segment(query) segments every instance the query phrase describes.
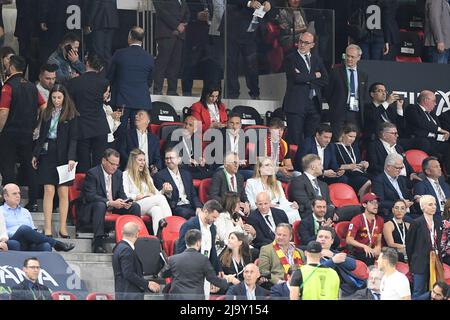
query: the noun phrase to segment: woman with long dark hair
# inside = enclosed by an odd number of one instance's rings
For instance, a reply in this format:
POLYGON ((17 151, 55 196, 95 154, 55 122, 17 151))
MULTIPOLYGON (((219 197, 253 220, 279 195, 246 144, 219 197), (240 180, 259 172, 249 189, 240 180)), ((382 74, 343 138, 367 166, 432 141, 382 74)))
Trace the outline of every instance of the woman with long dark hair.
POLYGON ((200 100, 191 106, 191 114, 198 120, 202 122, 202 129, 204 133, 208 128, 213 128, 220 129, 226 127, 226 123, 228 118, 225 105, 221 101, 221 89, 212 87, 212 88, 203 87, 202 94, 200 100))
POLYGON ((59 200, 60 221, 59 230, 59 236, 65 238, 69 237, 67 232, 66 223, 69 203, 68 198, 68 189, 72 182, 60 184, 57 167, 63 165, 68 165, 68 171, 74 170, 76 158, 77 140, 77 118, 79 114, 65 87, 57 83, 50 92, 47 108, 43 110, 40 116, 41 127, 40 134, 33 152, 32 164, 33 168, 37 170, 39 184, 44 185, 44 199, 43 204, 45 224, 44 225, 44 232, 47 237, 52 235, 51 219, 53 208, 53 200, 55 193, 55 189, 57 189, 59 200))
POLYGON ((231 232, 228 239, 228 245, 223 251, 220 257, 220 261, 225 275, 233 274, 238 279, 243 282, 243 269, 247 264, 252 262, 250 249, 249 245, 247 241, 247 237, 242 233, 238 232, 231 232))
POLYGON ((385 223, 383 229, 383 236, 385 241, 388 246, 397 250, 399 261, 407 263, 406 248, 406 238, 407 234, 410 224, 404 220, 406 214, 407 206, 405 200, 399 198, 394 204, 393 209, 392 207, 393 218, 385 223))

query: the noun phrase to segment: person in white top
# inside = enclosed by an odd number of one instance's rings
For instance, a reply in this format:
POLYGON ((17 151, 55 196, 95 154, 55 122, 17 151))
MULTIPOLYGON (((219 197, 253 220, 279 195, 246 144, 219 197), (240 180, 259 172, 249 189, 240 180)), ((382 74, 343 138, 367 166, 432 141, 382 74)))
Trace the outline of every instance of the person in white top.
POLYGON ((54 64, 45 64, 41 66, 39 76, 39 81, 36 85, 37 88, 39 92, 46 102, 47 101, 48 101, 50 91, 53 87, 55 83, 56 79, 56 71, 58 68, 58 66, 54 64))
POLYGON ((270 196, 271 206, 280 209, 284 211, 288 217, 290 225, 296 220, 300 220, 300 215, 298 210, 299 206, 296 202, 289 202, 284 193, 281 182, 277 181, 275 169, 275 166, 271 158, 265 157, 259 157, 255 166, 253 178, 247 180, 245 191, 250 204, 250 208, 255 211, 256 207, 256 195, 261 192, 266 191, 270 196))
POLYGON ((381 295, 380 300, 411 300, 411 296, 410 285, 408 278, 402 273, 396 270, 396 265, 398 261, 398 255, 396 250, 392 248, 388 247, 384 247, 381 251, 381 253, 377 261, 379 269, 385 273, 381 281, 380 288, 380 293, 381 295))
POLYGON ((143 151, 139 149, 135 149, 130 152, 126 170, 123 173, 123 183, 124 191, 128 198, 136 202, 141 207, 141 215, 149 214, 152 218, 152 223, 154 234, 157 235, 160 220, 168 216, 172 215, 171 209, 163 193, 168 191, 169 186, 164 185, 160 193, 155 187, 145 160, 145 155, 143 151))
POLYGON ((123 110, 122 109, 114 111, 112 109, 110 105, 109 106, 110 98, 110 86, 108 86, 107 90, 104 94, 103 98, 104 100, 103 107, 108 124, 110 129, 110 133, 108 133, 107 141, 108 143, 108 147, 111 148, 116 148, 115 143, 114 132, 117 130, 121 123, 120 119, 123 114, 123 110))

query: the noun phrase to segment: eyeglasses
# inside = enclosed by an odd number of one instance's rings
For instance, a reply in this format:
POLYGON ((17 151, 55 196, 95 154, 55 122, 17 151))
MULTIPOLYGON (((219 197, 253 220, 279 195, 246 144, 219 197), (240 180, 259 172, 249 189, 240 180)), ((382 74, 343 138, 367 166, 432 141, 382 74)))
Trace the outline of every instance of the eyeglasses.
POLYGON ((398 132, 387 132, 385 133, 391 134, 397 136, 399 135, 398 132))
POLYGON ((118 164, 112 162, 108 159, 105 159, 109 164, 116 167, 120 166, 120 163, 116 163, 118 164))
POLYGON ((32 269, 34 269, 39 270, 40 268, 40 266, 27 266, 27 268, 32 269))
POLYGON ((398 166, 400 167, 395 166, 391 166, 397 170, 401 170, 405 167, 403 166, 398 166))

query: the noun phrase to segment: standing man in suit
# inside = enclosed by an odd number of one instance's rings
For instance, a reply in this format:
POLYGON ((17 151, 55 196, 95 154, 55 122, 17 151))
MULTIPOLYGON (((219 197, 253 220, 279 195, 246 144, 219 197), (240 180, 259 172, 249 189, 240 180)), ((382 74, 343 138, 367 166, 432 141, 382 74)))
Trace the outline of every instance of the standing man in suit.
POLYGON ((450 6, 447 0, 427 0, 425 6, 425 22, 424 31, 425 35, 424 44, 428 50, 429 61, 435 63, 446 64, 450 63, 450 6))
POLYGON ((436 157, 429 157, 424 159, 422 163, 422 171, 425 175, 425 178, 414 186, 414 194, 419 196, 424 195, 431 195, 435 197, 437 206, 436 212, 440 214, 444 211, 444 207, 447 200, 450 196, 450 186, 446 183, 444 178, 442 175, 442 170, 439 162, 436 157))
POLYGON ((142 47, 145 33, 142 28, 136 26, 130 29, 128 37, 128 47, 116 51, 112 57, 107 76, 111 85, 111 106, 123 108, 123 114, 121 120, 121 125, 116 132, 116 136, 119 137, 124 133, 130 118, 130 127, 134 129, 134 121, 137 110, 143 109, 147 111, 151 109, 151 104, 150 89, 152 82, 152 74, 154 66, 154 60, 152 56, 145 51, 142 47))
POLYGON ((130 203, 126 202, 127 197, 123 189, 122 172, 118 170, 120 163, 120 155, 115 149, 106 149, 100 164, 88 171, 85 179, 80 197, 83 203, 78 211, 79 228, 81 229, 92 221, 94 234, 93 247, 93 253, 107 253, 103 246, 103 238, 105 233, 104 226, 104 219, 107 210, 111 210, 115 214, 129 214, 141 217, 139 204, 134 202, 130 203))
POLYGON ((322 175, 323 169, 322 163, 320 157, 315 154, 308 154, 303 157, 302 160, 303 175, 297 177, 292 180, 289 190, 289 194, 288 197, 290 201, 296 201, 299 205, 299 210, 301 218, 303 219, 312 214, 312 209, 314 200, 321 196, 326 202, 326 216, 330 218, 335 208, 331 203, 328 186, 325 182, 316 179, 322 175))
POLYGON ((286 91, 283 102, 283 110, 285 111, 289 128, 288 133, 288 140, 290 144, 301 145, 304 138, 311 137, 320 123, 321 115, 321 104, 322 96, 321 91, 327 85, 328 75, 324 65, 320 57, 316 55, 311 55, 311 50, 315 45, 315 36, 309 32, 301 33, 298 43, 298 50, 287 56, 285 60, 285 67, 287 82, 286 91))
POLYGON ((335 140, 340 136, 340 132, 345 122, 351 122, 357 125, 360 129, 364 127, 364 105, 367 100, 367 93, 368 77, 366 73, 357 68, 358 61, 361 59, 362 50, 359 46, 352 44, 347 47, 345 55, 344 65, 335 68, 331 71, 328 85, 324 91, 324 95, 330 107, 330 116, 332 129, 335 140))
POLYGON ((156 14, 155 39, 157 43, 157 53, 155 69, 154 90, 154 94, 162 94, 164 78, 167 78, 168 87, 167 91, 167 95, 176 95, 178 76, 182 63, 182 58, 183 46, 186 35, 186 26, 189 21, 190 13, 185 0, 165 0, 154 2, 156 14))
POLYGON ((172 280, 170 285, 169 294, 171 294, 171 299, 203 300, 205 295, 204 285, 205 281, 210 282, 215 286, 225 290, 229 287, 229 283, 237 284, 240 282, 232 275, 225 275, 224 278, 219 278, 210 261, 202 252, 203 241, 204 241, 202 232, 197 229, 191 229, 184 234, 182 238, 187 248, 183 251, 170 257, 167 268, 165 268, 162 275, 165 277, 171 276, 172 280))
MULTIPOLYGON (((165 152, 165 168, 157 172, 153 178, 155 186, 158 190, 163 189, 166 184, 170 184, 172 191, 169 191, 164 194, 166 197, 174 215, 180 216, 188 220, 201 212, 202 205, 198 197, 192 181, 192 177, 189 171, 179 168, 181 160, 177 152, 172 149, 167 149, 165 152)), ((167 187, 166 190, 170 190, 167 187)))
POLYGON ((78 133, 79 137, 77 145, 77 157, 79 164, 77 167, 77 172, 85 173, 91 168, 100 164, 102 155, 107 146, 107 136, 110 131, 109 126, 103 108, 103 97, 108 88, 108 80, 98 74, 103 67, 103 62, 97 54, 92 53, 87 57, 86 64, 86 72, 78 77, 71 79, 68 83, 67 88, 75 104, 80 115, 78 119, 78 133))
POLYGON ((128 222, 123 227, 123 237, 121 241, 117 243, 113 250, 113 260, 112 260, 114 276, 116 300, 144 300, 144 294, 148 289, 152 292, 159 292, 160 288, 158 283, 151 281, 145 280, 143 276, 143 266, 135 251, 135 243, 139 236, 139 229, 138 225, 132 222, 128 222))
POLYGON ((253 246, 258 249, 274 241, 275 237, 275 229, 278 224, 283 223, 288 224, 289 222, 287 215, 282 210, 275 208, 271 208, 270 205, 271 204, 270 197, 266 192, 262 192, 256 195, 256 203, 257 209, 251 212, 247 219, 247 223, 253 226, 256 231, 256 236, 253 242, 253 246))
POLYGON ((418 95, 417 104, 408 107, 406 113, 406 121, 409 131, 416 139, 417 148, 425 152, 430 155, 436 156, 440 155, 444 157, 445 166, 448 173, 450 168, 450 154, 449 142, 450 132, 441 127, 440 121, 436 115, 432 113, 434 111, 436 104, 436 97, 433 91, 425 90, 418 95))
POLYGON ((51 293, 48 287, 44 285, 39 284, 38 279, 41 269, 39 260, 35 257, 26 258, 23 264, 23 270, 25 274, 25 279, 21 283, 16 286, 12 288, 11 296, 11 300, 52 300, 51 293))
POLYGON ((85 30, 85 34, 91 33, 92 49, 95 52, 107 62, 111 59, 113 41, 115 29, 119 29, 119 18, 117 6, 117 0, 100 0, 98 1, 87 1, 85 15, 86 13, 85 30))
POLYGON ((226 294, 230 300, 234 299, 243 300, 256 300, 263 299, 269 295, 269 291, 257 284, 260 276, 260 271, 258 267, 254 263, 250 263, 244 267, 243 272, 244 281, 240 283, 229 288, 226 294))
POLYGON ((240 205, 246 215, 250 212, 250 208, 247 196, 245 192, 244 183, 244 179, 238 172, 240 162, 237 154, 230 151, 225 157, 224 169, 220 169, 213 175, 209 194, 211 199, 221 200, 222 195, 229 191, 238 193, 241 201, 240 205))

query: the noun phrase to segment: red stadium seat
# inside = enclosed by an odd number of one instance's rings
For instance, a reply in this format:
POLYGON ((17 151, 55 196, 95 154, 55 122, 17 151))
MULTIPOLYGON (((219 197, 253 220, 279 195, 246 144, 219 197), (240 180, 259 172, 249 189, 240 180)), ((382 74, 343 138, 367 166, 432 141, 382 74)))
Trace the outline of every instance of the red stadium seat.
POLYGON ((193 183, 194 187, 198 190, 200 186, 202 180, 198 179, 193 179, 193 183))
POLYGON ((116 243, 117 243, 122 240, 123 236, 123 227, 126 223, 131 222, 132 222, 136 223, 139 227, 139 237, 151 237, 149 234, 147 229, 142 219, 139 217, 132 215, 120 215, 117 219, 115 226, 116 236, 116 243))
POLYGON ((72 293, 67 291, 56 291, 50 294, 53 300, 78 300, 76 296, 72 293))
POLYGON ((210 295, 209 301, 210 300, 226 300, 226 297, 228 296, 224 295, 210 295))
POLYGON ((210 188, 212 180, 212 178, 208 178, 202 180, 199 187, 199 197, 200 201, 204 204, 205 203, 209 200, 209 195, 208 191, 210 188))
POLYGON ((93 293, 89 293, 86 297, 86 300, 114 300, 113 296, 109 294, 105 293, 95 292, 91 292, 93 293))
POLYGON ((366 280, 368 279, 369 275, 369 270, 367 266, 363 261, 357 260, 356 261, 356 267, 351 273, 359 279, 366 280))
POLYGON ((418 63, 422 63, 422 61, 421 57, 405 56, 396 56, 395 59, 396 62, 403 62, 418 63))
POLYGON ((295 246, 300 246, 301 242, 301 240, 298 235, 298 229, 300 225, 301 221, 299 220, 296 221, 295 220, 292 226, 293 228, 293 235, 295 246))
POLYGON ((181 227, 186 220, 184 218, 177 216, 169 216, 164 219, 167 221, 167 226, 162 229, 161 237, 163 242, 163 248, 167 255, 169 256, 173 255, 174 251, 174 246, 175 242, 179 237, 179 231, 181 227))
POLYGON ((154 124, 150 123, 149 126, 149 131, 153 134, 157 136, 160 128, 160 125, 158 124, 154 124))
POLYGON ((79 196, 81 192, 85 177, 85 173, 76 173, 74 183, 69 188, 69 201, 71 208, 71 212, 73 219, 73 220, 76 225, 77 220, 76 213, 76 209, 74 203, 74 202, 79 196))
POLYGON ((421 150, 416 149, 412 149, 407 151, 406 152, 405 154, 407 162, 411 165, 412 169, 413 167, 414 172, 418 173, 422 172, 422 161, 429 156, 428 155, 428 154, 421 150))
POLYGON ((285 194, 286 197, 289 201, 289 193, 291 184, 290 182, 285 185, 283 187, 285 194))
POLYGON ((400 262, 397 262, 396 267, 397 270, 407 276, 407 277, 411 284, 413 280, 412 274, 409 271, 409 267, 407 263, 402 262, 398 261, 400 262))
POLYGON ((332 202, 334 206, 338 208, 349 205, 358 205, 360 204, 357 196, 353 188, 346 184, 342 183, 335 183, 329 185, 330 197, 332 202))
MULTIPOLYGON (((297 152, 298 148, 298 146, 294 144, 290 144, 289 147, 289 154, 292 161, 293 162, 294 162, 295 156, 297 152)), ((285 131, 286 133, 286 130, 285 131)))
POLYGON ((350 223, 349 221, 343 221, 341 222, 340 222, 335 225, 335 229, 336 233, 340 240, 340 247, 344 247, 346 244, 346 238, 348 230, 350 223))
POLYGON ((450 285, 450 266, 444 263, 443 264, 444 270, 444 274, 445 282, 450 285))

